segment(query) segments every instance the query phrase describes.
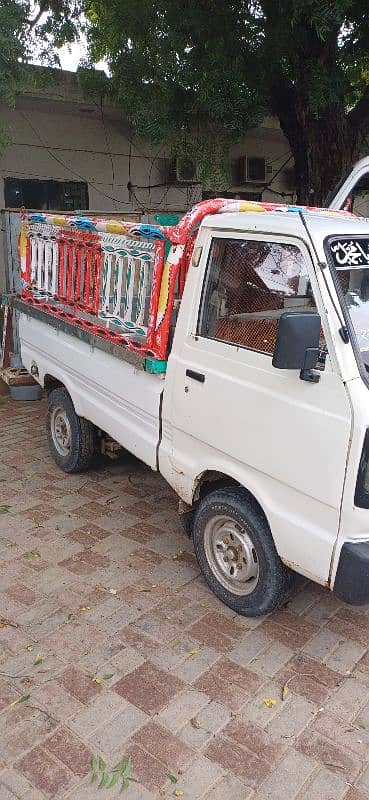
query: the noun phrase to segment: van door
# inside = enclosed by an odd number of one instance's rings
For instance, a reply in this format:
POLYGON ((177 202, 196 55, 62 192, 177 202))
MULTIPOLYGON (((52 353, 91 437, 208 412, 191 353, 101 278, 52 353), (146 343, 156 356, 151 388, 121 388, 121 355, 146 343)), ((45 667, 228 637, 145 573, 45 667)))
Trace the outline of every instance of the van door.
POLYGON ((338 210, 343 209, 365 218, 369 217, 369 157, 365 157, 356 163, 352 169, 348 174, 331 193, 327 204, 331 209, 338 210))
MULTIPOLYGON (((321 368, 319 384, 311 384, 299 379, 299 371, 278 370, 271 366, 279 318, 283 311, 314 309, 317 288, 308 250, 297 240, 266 235, 214 232, 197 269, 191 268, 183 302, 191 306, 190 293, 203 288, 200 302, 189 317, 178 327, 168 365, 163 415, 163 447, 169 449, 171 466, 162 470, 169 481, 186 501, 198 476, 209 470, 231 476, 252 492, 266 513, 280 556, 299 571, 321 582, 328 581, 332 553, 339 526, 339 517, 351 423, 350 407, 341 377, 333 370, 329 357, 321 368)), ((322 353, 326 350, 322 334, 322 353)))

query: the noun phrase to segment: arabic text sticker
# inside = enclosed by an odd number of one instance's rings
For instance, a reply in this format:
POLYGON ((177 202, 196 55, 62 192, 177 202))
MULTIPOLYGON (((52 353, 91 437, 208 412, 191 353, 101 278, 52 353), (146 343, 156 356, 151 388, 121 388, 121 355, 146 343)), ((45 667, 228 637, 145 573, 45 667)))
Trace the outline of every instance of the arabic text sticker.
POLYGON ((369 266, 369 239, 341 239, 330 244, 331 251, 335 265, 338 268, 362 267, 369 266))

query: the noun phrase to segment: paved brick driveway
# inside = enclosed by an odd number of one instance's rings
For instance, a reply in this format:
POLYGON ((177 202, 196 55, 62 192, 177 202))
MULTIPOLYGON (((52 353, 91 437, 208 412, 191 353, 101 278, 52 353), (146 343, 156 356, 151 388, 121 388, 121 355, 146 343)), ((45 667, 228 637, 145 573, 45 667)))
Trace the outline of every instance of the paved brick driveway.
POLYGON ((189 800, 291 800, 369 800, 369 608, 356 610, 343 605, 321 588, 303 583, 286 609, 258 622, 236 617, 210 593, 198 573, 191 546, 178 525, 175 498, 163 481, 129 456, 119 464, 105 463, 89 474, 68 477, 59 471, 49 457, 44 430, 44 403, 19 404, 8 401, 0 407, 0 503, 12 507, 0 515, 0 800, 48 798, 78 800, 115 799, 121 786, 99 789, 91 782, 90 757, 101 756, 109 767, 131 754, 135 779, 121 796, 129 800, 157 800, 180 795, 189 800), (178 783, 172 783, 167 773, 177 777, 178 783))

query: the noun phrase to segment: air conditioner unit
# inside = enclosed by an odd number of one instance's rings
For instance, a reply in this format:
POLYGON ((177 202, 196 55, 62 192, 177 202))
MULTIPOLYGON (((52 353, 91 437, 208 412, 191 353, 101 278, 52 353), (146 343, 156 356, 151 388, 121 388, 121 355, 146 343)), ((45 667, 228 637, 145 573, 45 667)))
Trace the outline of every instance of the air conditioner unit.
POLYGON ((232 185, 239 186, 249 183, 256 183, 263 184, 266 180, 266 175, 267 171, 270 171, 266 164, 265 158, 259 157, 246 156, 244 155, 233 160, 231 165, 232 185))
POLYGON ((191 184, 197 182, 197 176, 196 165, 191 159, 184 157, 176 157, 171 163, 169 174, 169 182, 180 184, 191 184))

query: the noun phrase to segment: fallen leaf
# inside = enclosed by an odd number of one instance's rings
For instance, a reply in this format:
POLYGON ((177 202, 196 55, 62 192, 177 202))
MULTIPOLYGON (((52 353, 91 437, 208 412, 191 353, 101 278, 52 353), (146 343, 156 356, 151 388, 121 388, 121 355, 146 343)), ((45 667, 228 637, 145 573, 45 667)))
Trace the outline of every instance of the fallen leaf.
POLYGON ((23 696, 13 701, 9 704, 9 707, 12 707, 25 702, 29 699, 31 695, 29 694, 25 695, 23 695, 23 696))
POLYGON ((109 591, 110 594, 115 595, 117 594, 117 590, 113 588, 110 588, 109 591))
POLYGON ((36 666, 42 663, 43 660, 41 654, 39 654, 41 653, 37 654, 35 661, 33 663, 34 666, 36 666))
POLYGON ((359 728, 365 730, 367 729, 367 727, 361 720, 357 720, 354 724, 359 728))
POLYGON ((5 504, 1 504, 0 507, 0 513, 7 513, 10 511, 11 507, 10 505, 5 504))
POLYGON ((109 780, 109 775, 107 772, 103 772, 101 778, 101 779, 98 785, 98 789, 100 789, 107 785, 107 784, 109 780))
POLYGON ((178 558, 178 554, 174 554, 173 556, 172 554, 172 560, 177 560, 178 558))
POLYGON ((193 728, 198 729, 202 728, 201 727, 201 722, 195 717, 190 720, 190 724, 191 724, 193 728))
POLYGON ((94 682, 99 685, 102 683, 102 679, 96 676, 92 678, 93 682, 94 682))
POLYGON ((277 702, 275 699, 271 698, 265 698, 263 702, 265 706, 266 706, 269 708, 273 707, 277 702))
POLYGON ((184 791, 181 789, 175 789, 173 793, 175 797, 180 797, 184 796, 184 791))
POLYGON ((189 651, 187 654, 187 658, 191 658, 198 654, 199 652, 199 650, 197 649, 196 649, 189 651))
POLYGON ((85 612, 91 610, 91 607, 88 605, 84 605, 86 606, 82 606, 78 609, 82 612, 85 612))
POLYGON ((109 674, 111 673, 103 675, 103 680, 110 680, 113 676, 113 674, 109 674))
POLYGON ((71 614, 73 613, 69 613, 65 616, 64 623, 64 624, 68 623, 71 619, 73 615, 71 614))
POLYGON ((284 701, 288 695, 289 693, 289 689, 287 685, 284 685, 282 691, 282 701, 284 701))
POLYGON ((27 651, 32 652, 34 648, 34 645, 29 645, 26 647, 27 651))
POLYGON ((175 784, 178 782, 178 778, 172 773, 168 772, 167 774, 166 772, 166 776, 171 782, 171 783, 175 784))
POLYGON ((9 627, 18 628, 18 624, 9 620, 5 618, 0 618, 0 628, 3 628, 9 626, 9 627))
POLYGON ((40 552, 39 552, 38 548, 34 548, 34 549, 27 551, 24 554, 23 552, 23 557, 28 558, 26 559, 35 558, 40 558, 41 556, 40 552))

